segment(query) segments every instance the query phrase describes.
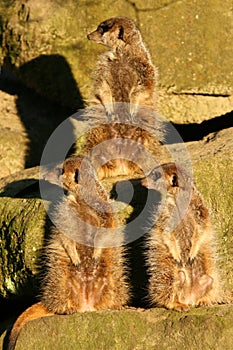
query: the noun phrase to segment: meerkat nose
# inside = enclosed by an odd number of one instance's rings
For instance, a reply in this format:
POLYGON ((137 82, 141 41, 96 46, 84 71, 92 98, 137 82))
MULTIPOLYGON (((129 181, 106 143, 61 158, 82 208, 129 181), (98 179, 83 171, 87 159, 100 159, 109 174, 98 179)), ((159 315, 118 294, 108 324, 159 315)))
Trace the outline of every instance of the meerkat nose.
POLYGON ((146 178, 143 178, 141 181, 141 185, 144 186, 148 185, 147 184, 147 182, 146 178))

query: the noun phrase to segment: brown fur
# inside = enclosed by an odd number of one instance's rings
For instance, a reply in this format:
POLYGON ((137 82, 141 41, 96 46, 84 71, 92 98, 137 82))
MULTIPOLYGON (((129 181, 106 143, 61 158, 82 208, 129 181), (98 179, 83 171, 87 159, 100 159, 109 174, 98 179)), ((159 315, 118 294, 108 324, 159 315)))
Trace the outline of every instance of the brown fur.
POLYGON ((139 30, 135 24, 131 19, 124 17, 114 17, 100 23, 96 30, 88 35, 88 39, 104 45, 108 47, 109 51, 103 54, 97 64, 97 68, 94 77, 94 95, 97 102, 101 102, 105 107, 109 119, 113 119, 115 115, 116 120, 121 121, 122 113, 129 114, 129 119, 133 119, 137 112, 138 106, 143 106, 149 108, 156 109, 157 105, 156 97, 157 75, 157 70, 152 64, 150 55, 144 44, 139 30), (117 103, 126 103, 125 106, 117 103))
POLYGON ((106 116, 104 108, 100 105, 90 107, 83 111, 82 118, 88 121, 89 130, 82 136, 81 145, 77 142, 77 152, 89 157, 98 173, 98 179, 120 176, 138 176, 143 177, 150 170, 152 162, 158 161, 160 163, 165 157, 170 160, 170 155, 163 143, 165 137, 166 127, 162 119, 154 113, 143 115, 143 109, 138 113, 135 122, 131 124, 124 122, 120 123, 116 122, 106 122, 106 116))
MULTIPOLYGON (((161 191, 164 182, 166 191, 165 204, 151 228, 149 233, 148 244, 149 248, 147 257, 150 276, 149 283, 149 296, 150 300, 153 305, 163 306, 180 311, 187 310, 192 306, 203 305, 212 305, 210 304, 222 301, 219 276, 216 266, 215 239, 213 230, 211 226, 209 214, 200 195, 192 183, 191 179, 185 171, 173 163, 169 163, 156 168, 145 178, 140 182, 145 186, 150 189, 161 191), (178 204, 178 195, 187 200, 189 191, 190 191, 190 201, 186 212, 179 218, 182 205, 182 200, 178 204), (176 226, 169 229, 169 220, 174 219, 179 219, 176 226)), ((159 204, 155 210, 155 215, 160 208, 159 204)))
POLYGON ((95 166, 98 170, 98 175, 100 179, 119 176, 144 176, 149 169, 149 162, 148 151, 159 160, 163 152, 161 145, 164 139, 165 127, 155 114, 157 107, 156 97, 157 75, 157 70, 152 64, 150 55, 144 44, 139 30, 131 19, 124 17, 114 17, 99 24, 96 30, 88 35, 88 39, 107 46, 109 50, 102 55, 98 63, 94 76, 93 89, 94 101, 98 105, 91 112, 99 121, 100 125, 93 127, 86 137, 87 142, 85 147, 84 154, 90 152, 90 156, 95 166), (102 111, 98 107, 100 102, 103 106, 111 123, 102 122, 102 111), (106 141, 111 139, 112 143, 106 141))
POLYGON ((9 350, 13 350, 20 330, 27 321, 41 317, 56 314, 64 314, 105 309, 118 309, 123 307, 129 299, 129 294, 124 263, 124 249, 122 245, 124 241, 124 234, 121 228, 117 228, 117 223, 112 212, 111 204, 107 202, 107 197, 101 185, 98 181, 94 170, 90 162, 77 156, 73 156, 65 161, 62 169, 58 168, 47 175, 46 179, 56 184, 62 185, 68 192, 64 199, 58 205, 53 219, 56 224, 53 228, 47 245, 45 249, 45 271, 42 283, 40 302, 25 311, 16 322, 11 332, 9 350))
POLYGON ((157 160, 161 159, 165 150, 162 146, 163 135, 160 130, 155 131, 153 128, 143 127, 121 123, 110 123, 92 128, 86 135, 86 142, 84 150, 84 154, 88 154, 97 170, 99 179, 120 176, 145 176, 145 173, 150 169, 151 157, 155 157, 157 160))

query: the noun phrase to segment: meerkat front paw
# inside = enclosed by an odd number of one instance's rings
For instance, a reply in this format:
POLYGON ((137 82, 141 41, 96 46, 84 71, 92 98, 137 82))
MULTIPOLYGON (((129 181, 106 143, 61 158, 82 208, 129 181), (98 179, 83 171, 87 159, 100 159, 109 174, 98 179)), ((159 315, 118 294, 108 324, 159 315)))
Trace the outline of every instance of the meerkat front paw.
POLYGON ((190 306, 186 304, 178 302, 173 302, 169 303, 166 307, 169 309, 181 312, 188 311, 190 310, 190 306))
POLYGON ((190 250, 188 258, 191 264, 193 262, 197 255, 199 250, 199 247, 195 244, 196 245, 192 245, 190 250))
POLYGON ((177 264, 181 264, 182 260, 181 255, 181 251, 179 246, 178 241, 175 236, 174 232, 170 232, 172 233, 167 233, 165 237, 164 235, 164 242, 167 247, 169 251, 169 252, 173 258, 176 262, 177 264))

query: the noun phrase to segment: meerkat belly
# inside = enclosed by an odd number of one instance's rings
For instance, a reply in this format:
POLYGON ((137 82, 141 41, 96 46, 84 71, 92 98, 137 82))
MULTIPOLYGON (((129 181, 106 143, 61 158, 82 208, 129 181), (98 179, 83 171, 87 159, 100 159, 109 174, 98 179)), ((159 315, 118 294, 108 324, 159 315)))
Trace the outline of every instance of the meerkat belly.
POLYGON ((99 304, 101 304, 102 297, 107 285, 107 280, 104 275, 101 274, 99 267, 94 264, 90 261, 88 266, 86 270, 82 268, 82 266, 76 268, 71 271, 70 279, 68 281, 68 288, 70 292, 70 297, 72 304, 77 304, 77 310, 82 311, 93 311, 97 309, 99 304))
MULTIPOLYGON (((92 311, 101 308, 103 298, 107 288, 107 280, 106 273, 103 266, 93 258, 87 256, 84 260, 80 260, 79 264, 75 265, 70 261, 61 259, 57 256, 56 266, 51 265, 47 272, 46 278, 44 280, 42 297, 42 301, 46 306, 47 308, 55 313, 62 314, 70 314, 76 312, 92 311)), ((89 247, 87 247, 87 255, 89 247)))

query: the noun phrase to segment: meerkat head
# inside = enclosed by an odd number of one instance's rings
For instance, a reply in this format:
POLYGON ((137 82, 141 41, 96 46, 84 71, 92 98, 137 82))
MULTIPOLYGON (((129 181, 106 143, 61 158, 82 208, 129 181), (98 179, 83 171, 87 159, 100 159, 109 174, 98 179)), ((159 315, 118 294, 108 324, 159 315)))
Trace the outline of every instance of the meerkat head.
POLYGON ((191 178, 186 172, 183 168, 179 167, 174 163, 168 163, 154 168, 149 174, 149 175, 141 180, 141 184, 149 189, 153 189, 159 191, 165 188, 169 194, 176 194, 179 189, 185 190, 191 187, 191 178))
POLYGON ((114 49, 118 48, 123 47, 127 44, 128 45, 134 44, 141 40, 141 35, 137 27, 134 22, 130 19, 125 17, 113 17, 99 24, 96 30, 91 33, 87 36, 88 39, 104 45, 114 49))
POLYGON ((89 160, 85 158, 78 156, 71 156, 52 170, 45 175, 44 179, 52 183, 62 187, 69 192, 76 193, 79 187, 83 187, 88 188, 93 187, 98 181, 96 172, 93 166, 89 160))

